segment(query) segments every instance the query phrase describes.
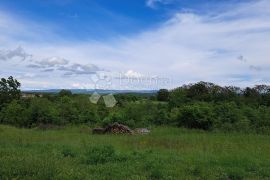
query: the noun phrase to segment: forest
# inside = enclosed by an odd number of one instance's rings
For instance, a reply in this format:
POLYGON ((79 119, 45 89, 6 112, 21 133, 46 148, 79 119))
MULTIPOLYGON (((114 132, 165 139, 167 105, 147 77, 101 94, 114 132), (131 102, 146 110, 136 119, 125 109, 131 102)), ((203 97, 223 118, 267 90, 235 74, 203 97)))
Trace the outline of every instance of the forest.
POLYGON ((57 93, 32 93, 20 92, 21 83, 12 77, 0 79, 0 100, 1 104, 0 123, 0 179, 113 179, 143 179, 147 180, 172 179, 218 179, 231 180, 254 179, 270 179, 270 173, 270 142, 269 138, 270 122, 270 97, 269 86, 263 85, 241 89, 237 87, 223 87, 207 82, 200 82, 179 87, 171 90, 161 89, 156 93, 148 94, 137 93, 113 94, 117 102, 114 107, 107 107, 102 98, 95 104, 89 98, 90 94, 74 94, 69 90, 62 90, 57 93), (92 133, 96 127, 105 127, 114 122, 118 122, 133 129, 142 127, 149 129, 149 134, 115 134, 111 133, 97 134, 92 133))
POLYGON ((270 130, 270 86, 264 85, 257 85, 253 87, 242 88, 231 86, 227 86, 223 87, 209 82, 201 82, 185 85, 171 90, 161 89, 156 93, 150 94, 131 93, 121 94, 113 94, 118 103, 112 108, 105 107, 104 101, 99 100, 97 104, 90 102, 88 94, 74 94, 69 90, 62 90, 58 93, 43 93, 41 98, 37 93, 35 97, 27 98, 23 98, 20 88, 21 84, 11 76, 8 78, 2 78, 0 84, 0 123, 3 124, 26 128, 38 127, 40 125, 55 125, 60 126, 82 124, 92 127, 101 126, 105 126, 113 122, 118 122, 126 125, 132 128, 141 127, 149 127, 164 126, 181 127, 191 129, 199 129, 209 131, 220 131, 227 132, 240 131, 248 133, 258 133, 269 134, 270 130))

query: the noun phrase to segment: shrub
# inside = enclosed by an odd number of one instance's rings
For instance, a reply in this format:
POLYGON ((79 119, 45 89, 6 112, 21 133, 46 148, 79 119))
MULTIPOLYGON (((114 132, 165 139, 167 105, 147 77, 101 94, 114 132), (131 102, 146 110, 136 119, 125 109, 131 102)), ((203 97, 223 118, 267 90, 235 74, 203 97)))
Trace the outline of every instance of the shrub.
POLYGON ((178 124, 178 126, 183 126, 189 128, 201 129, 208 130, 212 128, 213 122, 213 113, 211 107, 205 103, 197 103, 199 104, 186 105, 178 109, 180 110, 179 114, 177 118, 178 124))
POLYGON ((7 106, 2 109, 0 116, 0 122, 4 123, 5 124, 9 124, 22 127, 27 127, 31 125, 31 122, 29 121, 30 117, 30 113, 28 109, 22 105, 21 105, 19 101, 15 100, 14 99, 11 103, 7 104, 7 106))
POLYGON ((237 130, 246 131, 249 127, 250 123, 248 118, 244 115, 243 111, 233 102, 228 102, 230 103, 221 103, 215 106, 214 109, 214 113, 215 125, 214 123, 215 128, 220 129, 227 131, 237 130))
POLYGON ((132 128, 136 127, 135 126, 135 121, 133 119, 127 118, 125 114, 124 113, 120 111, 121 112, 114 112, 110 114, 110 115, 103 119, 102 124, 103 128, 104 127, 115 122, 117 122, 128 126, 132 128))
POLYGON ((32 124, 62 124, 64 123, 60 121, 59 116, 59 112, 57 106, 46 98, 35 98, 31 100, 30 105, 31 121, 32 124))
POLYGON ((152 123, 156 125, 164 125, 169 123, 169 117, 167 109, 162 108, 158 108, 156 115, 155 113, 155 117, 152 122, 152 123))
POLYGON ((59 114, 62 122, 67 123, 79 123, 78 121, 79 117, 79 113, 76 107, 75 106, 74 102, 70 97, 66 96, 60 98, 60 101, 58 105, 59 110, 59 114))

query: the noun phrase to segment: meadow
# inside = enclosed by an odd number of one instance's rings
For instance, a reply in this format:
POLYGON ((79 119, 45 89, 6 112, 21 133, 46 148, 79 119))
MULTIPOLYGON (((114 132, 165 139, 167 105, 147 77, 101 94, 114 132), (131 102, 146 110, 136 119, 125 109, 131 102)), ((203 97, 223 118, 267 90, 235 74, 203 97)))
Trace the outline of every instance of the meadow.
POLYGON ((0 179, 94 179, 270 179, 270 139, 268 135, 263 135, 236 133, 210 132, 205 131, 171 127, 155 127, 151 128, 151 133, 147 135, 95 135, 91 134, 91 129, 87 126, 67 126, 61 129, 53 130, 41 130, 37 128, 27 129, 20 128, 4 125, 0 125, 0 179))

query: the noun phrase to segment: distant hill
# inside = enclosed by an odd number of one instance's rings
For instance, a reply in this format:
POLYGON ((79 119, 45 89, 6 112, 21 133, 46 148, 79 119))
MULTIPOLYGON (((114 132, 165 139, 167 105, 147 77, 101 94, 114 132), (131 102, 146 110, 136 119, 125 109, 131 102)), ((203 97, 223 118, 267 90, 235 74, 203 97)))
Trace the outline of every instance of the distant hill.
MULTIPOLYGON (((74 94, 93 94, 91 93, 96 92, 100 94, 108 94, 112 93, 113 94, 125 94, 130 93, 147 94, 153 94, 157 92, 157 90, 112 90, 96 89, 97 90, 91 89, 66 89, 69 90, 74 94)), ((60 89, 49 89, 45 90, 22 90, 22 92, 27 93, 57 93, 62 90, 60 89)))

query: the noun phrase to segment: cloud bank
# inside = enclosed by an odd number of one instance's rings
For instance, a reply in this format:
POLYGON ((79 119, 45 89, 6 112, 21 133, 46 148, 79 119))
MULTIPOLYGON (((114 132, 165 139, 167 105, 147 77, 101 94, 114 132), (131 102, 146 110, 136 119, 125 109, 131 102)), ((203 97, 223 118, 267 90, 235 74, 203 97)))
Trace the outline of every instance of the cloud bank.
MULTIPOLYGON (((5 14, 5 17, 9 17, 10 21, 0 20, 1 33, 0 38, 4 43, 0 44, 1 49, 14 48, 20 44, 38 59, 28 63, 24 62, 14 65, 13 61, 9 60, 16 56, 25 59, 29 55, 20 50, 12 51, 0 51, 0 63, 7 69, 0 75, 21 75, 25 88, 62 88, 69 87, 73 84, 91 84, 88 76, 104 68, 113 72, 130 72, 126 75, 138 75, 143 74, 149 76, 155 75, 171 79, 173 83, 166 84, 166 88, 172 88, 187 83, 199 81, 210 81, 218 84, 243 86, 269 83, 270 57, 270 0, 259 0, 238 4, 232 7, 207 14, 198 14, 190 12, 177 12, 169 19, 156 28, 148 30, 136 35, 126 36, 120 36, 100 42, 88 40, 81 42, 67 40, 56 32, 53 26, 46 26, 47 31, 39 31, 41 25, 34 22, 25 21, 23 26, 13 18, 5 14), (30 71, 36 75, 30 78, 22 75, 29 72, 29 66, 36 70, 30 71), (11 30, 6 27, 8 22, 21 28, 11 30), (65 75, 73 78, 62 80, 65 75), (44 40, 44 34, 48 35, 48 40, 44 40), (27 33, 20 37, 21 32, 27 33), (34 24, 33 26, 27 26, 27 24, 34 24)), ((132 86, 121 87, 112 85, 112 89, 137 88, 132 86)), ((151 6, 160 1, 149 1, 147 5, 151 6)), ((162 88, 158 86, 154 88, 162 88)))
POLYGON ((31 58, 32 56, 31 54, 27 54, 22 47, 19 46, 19 47, 13 50, 0 50, 0 60, 5 61, 16 58, 18 58, 23 61, 24 60, 27 58, 31 58))

